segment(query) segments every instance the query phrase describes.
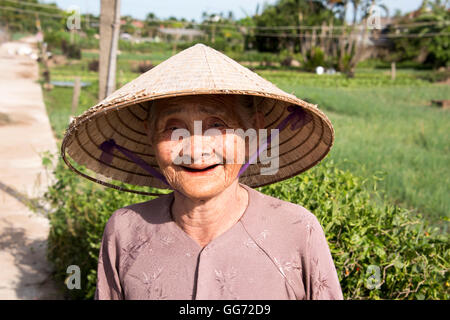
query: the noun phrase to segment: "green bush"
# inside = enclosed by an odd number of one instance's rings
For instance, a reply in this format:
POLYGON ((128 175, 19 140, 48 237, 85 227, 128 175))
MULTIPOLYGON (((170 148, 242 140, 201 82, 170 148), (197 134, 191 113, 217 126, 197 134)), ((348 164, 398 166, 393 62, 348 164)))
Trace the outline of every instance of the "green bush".
POLYGON ((62 45, 62 40, 65 40, 66 42, 70 41, 70 33, 69 33, 65 31, 53 31, 49 32, 45 32, 44 35, 44 40, 48 45, 48 49, 51 50, 60 49, 62 45))
POLYGON ((81 59, 81 48, 79 44, 77 43, 69 43, 64 39, 62 39, 61 42, 61 47, 62 53, 66 56, 71 59, 81 59))
POLYGON ((325 60, 325 55, 323 51, 318 47, 315 47, 307 53, 307 58, 304 64, 304 69, 308 71, 315 71, 315 68, 319 66, 325 67, 329 67, 325 60))
POLYGON ((449 265, 449 245, 447 237, 439 233, 437 228, 430 228, 420 215, 412 215, 406 210, 387 203, 374 198, 376 187, 370 193, 365 186, 367 181, 336 168, 331 161, 326 161, 317 167, 305 173, 283 182, 259 188, 261 192, 290 202, 300 204, 315 214, 320 222, 326 235, 338 274, 345 299, 449 299, 448 289, 450 284, 448 271, 449 265), (378 289, 368 289, 366 285, 370 275, 367 271, 370 264, 380 268, 380 285, 378 289))
MULTIPOLYGON (((425 224, 420 216, 412 216, 405 210, 371 198, 374 193, 367 190, 364 181, 348 172, 337 169, 331 161, 325 160, 321 164, 305 173, 285 181, 256 189, 262 192, 286 201, 302 205, 316 215, 324 229, 335 263, 345 299, 448 299, 448 273, 449 247, 447 238, 425 224), (365 283, 370 275, 365 272, 369 265, 377 265, 381 271, 381 287, 370 290, 365 287, 365 283)), ((104 226, 110 216, 115 210, 130 204, 149 200, 151 197, 119 192, 114 189, 107 189, 86 180, 71 172, 60 160, 54 172, 58 182, 50 187, 44 198, 52 212, 49 216, 51 225, 49 237, 48 257, 55 267, 55 276, 57 281, 62 284, 67 275, 66 270, 68 266, 74 264, 79 266, 82 272, 81 290, 68 290, 62 285, 67 297, 79 299, 92 299, 95 291, 97 260, 104 226)))
MULTIPOLYGON (((93 298, 96 282, 96 273, 99 250, 104 227, 109 217, 116 209, 132 203, 145 201, 151 198, 129 193, 121 193, 114 189, 106 189, 100 185, 91 182, 77 175, 68 169, 60 158, 54 172, 56 183, 50 187, 44 196, 44 202, 52 208, 49 217, 51 226, 48 239, 48 259, 53 264, 55 271, 55 280, 60 284, 67 298, 82 299, 88 299, 93 298), (64 284, 67 276, 66 270, 69 265, 79 265, 82 275, 81 290, 68 290, 64 284)), ((51 155, 47 154, 43 159, 44 165, 50 164, 51 155)), ((82 172, 87 173, 83 168, 75 164, 76 168, 82 172)))

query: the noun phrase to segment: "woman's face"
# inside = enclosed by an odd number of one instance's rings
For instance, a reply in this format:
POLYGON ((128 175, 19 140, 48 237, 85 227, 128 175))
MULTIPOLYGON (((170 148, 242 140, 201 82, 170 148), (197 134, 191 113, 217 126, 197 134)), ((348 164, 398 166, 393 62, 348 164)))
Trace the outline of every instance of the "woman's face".
POLYGON ((193 199, 208 199, 220 193, 232 184, 245 160, 245 138, 231 130, 240 128, 245 131, 241 115, 243 107, 231 104, 227 106, 219 103, 213 103, 194 97, 189 97, 183 100, 178 99, 162 106, 157 104, 153 114, 156 120, 152 129, 145 124, 149 138, 155 152, 156 159, 162 172, 171 186, 176 190, 193 199))

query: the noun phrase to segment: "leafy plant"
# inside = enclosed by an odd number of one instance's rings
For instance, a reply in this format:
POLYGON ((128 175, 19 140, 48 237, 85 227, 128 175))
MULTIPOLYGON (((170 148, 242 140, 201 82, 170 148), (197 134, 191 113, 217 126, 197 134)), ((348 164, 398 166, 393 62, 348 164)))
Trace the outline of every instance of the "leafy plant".
MULTIPOLYGON (((329 161, 312 170, 283 182, 260 188, 263 193, 288 201, 302 205, 317 216, 325 232, 338 274, 345 299, 449 299, 449 246, 448 239, 435 228, 429 228, 420 215, 412 215, 409 211, 385 202, 377 205, 373 197, 376 193, 376 187, 370 192, 364 187, 367 181, 334 167, 333 162, 329 161), (375 289, 368 289, 369 274, 370 266, 377 266, 380 271, 380 281, 375 289)), ((380 179, 375 176, 370 179, 380 179)))
MULTIPOLYGON (((103 187, 82 178, 69 170, 60 158, 54 171, 56 183, 50 187, 44 196, 44 201, 51 209, 49 216, 51 227, 48 239, 48 258, 55 267, 55 278, 67 298, 84 299, 93 297, 96 284, 96 273, 99 250, 104 227, 111 213, 128 203, 141 202, 150 198, 138 195, 121 193, 116 190, 107 190, 103 187), (64 285, 67 275, 66 270, 69 265, 79 265, 81 272, 81 290, 68 290, 64 285)), ((43 157, 43 163, 48 165, 52 156, 43 157)), ((86 169, 75 164, 76 168, 86 174, 86 169)))

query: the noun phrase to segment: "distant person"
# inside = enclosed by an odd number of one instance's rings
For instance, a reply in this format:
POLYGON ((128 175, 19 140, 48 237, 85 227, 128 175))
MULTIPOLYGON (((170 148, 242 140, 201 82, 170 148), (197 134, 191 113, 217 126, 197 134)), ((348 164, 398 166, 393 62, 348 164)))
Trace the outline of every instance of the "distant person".
POLYGON ((107 177, 140 187, 144 186, 149 194, 157 188, 174 192, 160 194, 158 198, 117 209, 106 224, 100 249, 95 299, 344 299, 338 277, 323 229, 315 216, 302 206, 268 196, 252 188, 285 180, 311 168, 327 155, 333 143, 334 131, 329 120, 318 108, 287 93, 221 53, 203 44, 196 44, 165 61, 126 85, 74 120, 69 127, 63 142, 63 156, 66 151, 74 160, 99 174, 95 179, 72 169, 96 182, 124 191, 139 192, 110 184, 107 177))

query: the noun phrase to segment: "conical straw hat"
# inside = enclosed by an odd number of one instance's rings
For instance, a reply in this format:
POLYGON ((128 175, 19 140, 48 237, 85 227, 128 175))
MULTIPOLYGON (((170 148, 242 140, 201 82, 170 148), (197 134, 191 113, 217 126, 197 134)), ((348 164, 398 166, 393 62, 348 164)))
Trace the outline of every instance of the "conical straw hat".
POLYGON ((271 155, 271 148, 278 147, 279 167, 274 174, 261 174, 261 167, 268 166, 259 162, 250 165, 246 171, 239 177, 239 182, 252 187, 257 187, 280 181, 296 175, 314 166, 327 155, 334 141, 334 130, 328 118, 317 107, 283 91, 270 82, 218 51, 206 45, 199 43, 178 53, 127 84, 73 120, 66 131, 61 148, 62 158, 71 169, 84 177, 101 184, 121 190, 142 194, 155 194, 143 191, 128 190, 109 183, 109 178, 137 186, 143 186, 167 189, 167 185, 150 174, 117 150, 113 150, 113 159, 111 163, 106 163, 100 160, 102 151, 99 146, 107 139, 114 139, 117 144, 133 152, 159 172, 159 168, 145 132, 143 120, 148 116, 148 106, 150 101, 178 96, 216 94, 233 94, 250 95, 259 101, 258 109, 264 113, 266 129, 276 128, 289 114, 288 107, 294 106, 306 112, 309 121, 300 128, 287 127, 279 133, 279 145, 268 147, 267 154, 271 155), (75 169, 66 156, 66 151, 73 160, 98 174, 96 179, 75 169))

